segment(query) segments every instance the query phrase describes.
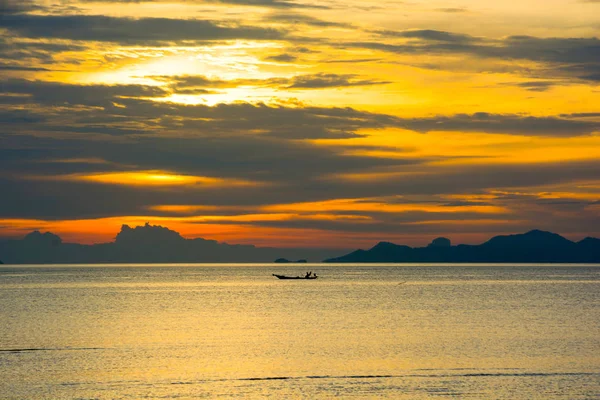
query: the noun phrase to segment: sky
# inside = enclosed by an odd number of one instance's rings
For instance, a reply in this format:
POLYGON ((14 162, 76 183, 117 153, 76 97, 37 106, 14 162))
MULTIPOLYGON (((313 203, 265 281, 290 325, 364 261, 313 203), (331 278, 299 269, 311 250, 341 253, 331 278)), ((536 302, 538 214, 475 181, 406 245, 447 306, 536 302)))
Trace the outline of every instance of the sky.
POLYGON ((377 0, 0 0, 0 238, 18 238, 35 229, 57 233, 67 242, 96 243, 112 241, 123 224, 140 225, 146 222, 175 229, 185 237, 280 247, 366 248, 382 240, 417 246, 443 235, 456 243, 480 243, 494 235, 539 229, 557 232, 573 240, 600 234, 600 0, 527 0, 516 2, 481 0, 377 0))

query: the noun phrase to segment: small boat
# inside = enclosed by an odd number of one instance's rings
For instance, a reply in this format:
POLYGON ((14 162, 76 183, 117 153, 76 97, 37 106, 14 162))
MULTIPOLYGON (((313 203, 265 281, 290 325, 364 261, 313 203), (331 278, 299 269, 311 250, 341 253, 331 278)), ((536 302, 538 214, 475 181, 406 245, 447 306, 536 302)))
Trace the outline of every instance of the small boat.
POLYGON ((294 277, 282 275, 272 274, 274 276, 279 279, 317 279, 317 276, 315 275, 302 277, 300 276, 296 276, 294 277))

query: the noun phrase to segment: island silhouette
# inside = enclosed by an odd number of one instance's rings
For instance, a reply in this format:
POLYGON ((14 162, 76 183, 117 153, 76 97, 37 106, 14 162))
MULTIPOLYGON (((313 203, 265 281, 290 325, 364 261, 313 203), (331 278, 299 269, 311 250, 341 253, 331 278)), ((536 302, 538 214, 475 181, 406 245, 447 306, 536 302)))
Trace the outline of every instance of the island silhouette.
POLYGON ((92 263, 193 263, 200 262, 229 263, 260 262, 269 263, 282 256, 292 260, 310 259, 321 260, 341 254, 339 249, 281 248, 257 247, 252 245, 229 244, 201 238, 186 239, 177 232, 166 227, 147 223, 142 226, 131 227, 123 224, 114 242, 89 245, 73 243, 64 243, 60 237, 50 232, 42 233, 38 231, 31 232, 21 239, 12 239, 0 241, 0 257, 7 264, 92 263))
POLYGON ((331 263, 368 263, 391 262, 455 262, 466 263, 470 262, 527 263, 600 263, 600 239, 588 237, 578 242, 571 241, 555 233, 538 230, 532 230, 526 233, 510 235, 496 236, 479 245, 452 245, 449 239, 441 237, 435 239, 426 247, 417 248, 385 242, 381 242, 368 250, 360 249, 340 257, 331 258, 324 261, 331 263))
POLYGON ((89 245, 73 243, 64 243, 60 237, 52 233, 31 232, 21 239, 0 240, 0 257, 6 264, 83 263, 198 263, 202 262, 261 263, 285 263, 291 261, 322 260, 329 263, 434 262, 462 262, 600 263, 600 239, 589 237, 577 242, 571 241, 555 233, 534 230, 521 234, 496 236, 479 245, 453 245, 449 239, 441 237, 435 239, 426 247, 413 247, 385 242, 381 242, 368 250, 359 249, 340 256, 350 250, 297 248, 274 248, 229 244, 201 238, 185 239, 177 232, 162 226, 146 224, 142 226, 132 227, 123 225, 114 242, 89 245))

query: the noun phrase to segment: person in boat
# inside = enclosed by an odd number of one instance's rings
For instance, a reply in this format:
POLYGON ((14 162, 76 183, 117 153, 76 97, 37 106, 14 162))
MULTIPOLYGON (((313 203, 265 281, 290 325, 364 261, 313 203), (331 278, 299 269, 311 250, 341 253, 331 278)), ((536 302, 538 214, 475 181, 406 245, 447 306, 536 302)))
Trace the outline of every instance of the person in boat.
POLYGON ((306 279, 310 278, 310 277, 312 273, 312 271, 308 272, 307 271, 305 278, 308 278, 306 279))

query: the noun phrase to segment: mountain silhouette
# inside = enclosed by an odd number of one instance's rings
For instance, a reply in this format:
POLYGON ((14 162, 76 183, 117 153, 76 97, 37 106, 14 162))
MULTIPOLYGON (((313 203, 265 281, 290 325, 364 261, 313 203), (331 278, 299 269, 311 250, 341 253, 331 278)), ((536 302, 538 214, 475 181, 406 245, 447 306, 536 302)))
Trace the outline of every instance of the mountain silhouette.
POLYGON ((233 245, 200 238, 192 239, 185 239, 177 232, 161 226, 146 224, 142 226, 132 227, 123 225, 114 242, 90 245, 63 242, 60 237, 49 232, 43 233, 36 231, 27 234, 23 239, 0 241, 0 256, 6 264, 75 263, 142 263, 247 262, 271 262, 282 255, 290 259, 304 259, 321 260, 339 254, 341 250, 256 247, 252 245, 233 245))
POLYGON ((524 262, 549 263, 560 262, 567 263, 571 262, 600 263, 600 239, 588 237, 578 242, 571 241, 555 233, 538 230, 533 230, 523 234, 497 236, 480 245, 462 245, 452 246, 450 240, 446 238, 438 238, 433 241, 427 247, 417 248, 385 242, 381 242, 368 250, 357 250, 343 256, 324 260, 331 263, 380 262, 524 262))
POLYGON ((52 233, 31 232, 22 239, 0 241, 0 256, 6 264, 77 263, 116 263, 239 262, 269 262, 285 260, 310 260, 341 263, 394 262, 553 262, 600 263, 600 239, 588 237, 578 242, 571 241, 555 233, 535 230, 520 234, 496 236, 479 245, 452 245, 448 238, 436 238, 428 246, 417 248, 382 241, 368 250, 359 249, 340 257, 330 258, 344 251, 332 249, 292 249, 260 247, 249 245, 235 245, 199 238, 186 240, 177 232, 162 226, 148 224, 132 227, 123 225, 114 242, 90 245, 63 242, 60 237, 52 233))
POLYGON ((305 259, 300 259, 295 261, 289 260, 285 258, 279 258, 275 260, 274 259, 274 263, 307 263, 307 260, 305 259))

